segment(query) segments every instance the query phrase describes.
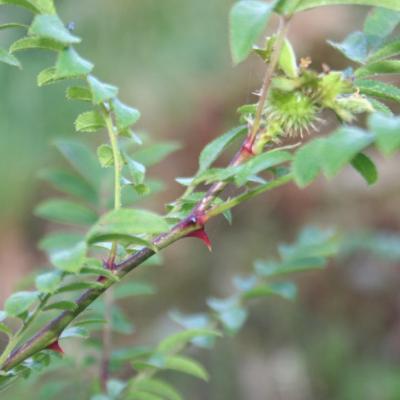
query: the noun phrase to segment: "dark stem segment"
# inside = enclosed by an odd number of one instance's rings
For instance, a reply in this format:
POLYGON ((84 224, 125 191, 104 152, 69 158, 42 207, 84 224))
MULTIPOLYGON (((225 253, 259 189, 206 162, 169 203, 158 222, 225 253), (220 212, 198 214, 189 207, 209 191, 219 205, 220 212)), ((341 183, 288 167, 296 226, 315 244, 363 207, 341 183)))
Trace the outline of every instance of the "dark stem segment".
MULTIPOLYGON (((58 340, 60 335, 65 328, 95 300, 111 286, 115 282, 111 279, 104 279, 102 287, 89 289, 84 292, 75 302, 77 307, 73 310, 66 310, 47 324, 28 340, 12 352, 0 369, 6 371, 11 369, 36 353, 48 347, 58 340)), ((191 218, 187 218, 173 227, 169 232, 160 235, 153 241, 153 245, 161 250, 193 231, 200 229, 200 225, 191 222, 191 218)), ((131 256, 121 263, 115 266, 115 273, 120 279, 137 267, 150 257, 155 254, 154 250, 148 248, 144 248, 131 256)))

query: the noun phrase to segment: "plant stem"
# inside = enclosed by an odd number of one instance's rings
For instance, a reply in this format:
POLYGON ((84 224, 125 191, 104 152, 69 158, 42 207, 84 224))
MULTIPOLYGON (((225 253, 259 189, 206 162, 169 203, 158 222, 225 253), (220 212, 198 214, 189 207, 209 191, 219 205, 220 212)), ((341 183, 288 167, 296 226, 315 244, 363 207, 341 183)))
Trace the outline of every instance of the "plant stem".
POLYGON ((50 294, 45 294, 42 298, 37 306, 17 332, 13 336, 9 341, 6 347, 0 356, 0 366, 5 360, 13 349, 18 343, 21 339, 23 335, 31 325, 36 318, 39 313, 43 308, 46 304, 49 298, 50 298, 50 294))
POLYGON ((253 143, 256 136, 260 128, 263 113, 268 94, 273 76, 279 61, 280 54, 284 43, 289 26, 290 18, 281 17, 279 21, 279 27, 274 44, 269 64, 265 74, 262 86, 260 92, 260 96, 257 107, 254 120, 252 124, 251 130, 249 134, 249 142, 253 143))
MULTIPOLYGON (((240 149, 230 163, 229 166, 236 166, 241 164, 254 155, 252 152, 252 148, 260 129, 263 111, 266 102, 272 79, 274 73, 278 64, 280 54, 287 32, 289 26, 290 18, 282 18, 280 20, 280 25, 274 45, 270 62, 268 65, 264 78, 254 120, 250 126, 248 134, 240 149)), ((208 190, 204 197, 195 208, 193 214, 200 215, 204 213, 216 197, 225 189, 228 184, 226 181, 221 181, 213 184, 208 190)))
POLYGON ((251 199, 266 191, 279 187, 288 183, 293 179, 291 172, 270 182, 268 182, 244 193, 225 202, 210 209, 206 214, 208 218, 211 218, 221 214, 242 203, 243 202, 251 199))
MULTIPOLYGON (((105 390, 109 376, 109 363, 112 346, 111 312, 113 304, 113 291, 111 287, 106 293, 104 301, 105 307, 104 314, 104 318, 107 322, 104 327, 102 333, 102 351, 100 367, 100 380, 103 390, 105 390)), ((113 121, 110 112, 106 109, 105 114, 105 118, 109 139, 113 154, 114 178, 114 210, 119 210, 122 206, 121 193, 122 195, 121 180, 121 170, 122 172, 121 156, 118 144, 118 140, 116 132, 114 128, 113 121)), ((107 263, 107 268, 114 269, 118 246, 118 242, 114 241, 112 245, 107 263)))
MULTIPOLYGON (((13 350, 5 362, 0 366, 0 370, 8 371, 29 357, 42 350, 57 339, 65 328, 95 300, 115 282, 111 279, 105 279, 102 287, 85 290, 76 301, 76 310, 66 310, 47 324, 25 343, 13 350)), ((178 240, 201 228, 203 224, 192 220, 192 217, 201 214, 207 219, 217 215, 226 210, 273 187, 280 186, 291 180, 291 176, 287 175, 272 182, 238 196, 221 206, 212 208, 207 214, 207 210, 217 196, 224 191, 228 183, 224 181, 214 183, 209 189, 202 200, 195 206, 191 214, 173 227, 169 231, 158 236, 152 241, 152 245, 159 250, 167 247, 178 240)), ((233 158, 229 166, 239 165, 254 155, 245 148, 249 141, 253 143, 259 132, 262 114, 269 90, 272 77, 278 62, 280 53, 286 34, 289 20, 285 19, 281 25, 275 44, 270 63, 266 72, 259 100, 255 119, 249 130, 248 134, 240 149, 233 158)), ((114 162, 115 195, 114 204, 116 209, 121 208, 121 172, 122 168, 120 154, 111 116, 104 109, 107 128, 113 152, 114 162)), ((152 248, 143 248, 122 262, 114 265, 114 272, 120 279, 156 253, 152 248)), ((113 245, 110 257, 114 263, 117 247, 113 245)))
MULTIPOLYGON (((112 149, 114 170, 114 210, 120 209, 122 205, 121 196, 122 189, 121 186, 121 170, 122 172, 121 155, 119 149, 117 137, 114 127, 112 118, 108 110, 104 111, 104 116, 105 120, 110 143, 112 149)), ((112 248, 110 252, 109 263, 111 266, 115 261, 117 250, 117 242, 113 242, 112 248)))
MULTIPOLYGON (((62 331, 96 299, 110 287, 115 282, 111 279, 106 279, 101 287, 86 290, 75 301, 77 307, 73 310, 65 310, 58 316, 52 320, 26 342, 13 350, 7 359, 1 366, 0 370, 8 371, 32 355, 44 349, 53 342, 58 339, 62 331)), ((156 237, 153 241, 153 245, 159 249, 163 249, 193 231, 198 230, 201 226, 194 224, 188 224, 187 218, 176 225, 169 231, 156 237)), ((121 278, 137 267, 150 257, 155 254, 155 251, 149 248, 144 248, 115 266, 115 273, 118 278, 121 278)))

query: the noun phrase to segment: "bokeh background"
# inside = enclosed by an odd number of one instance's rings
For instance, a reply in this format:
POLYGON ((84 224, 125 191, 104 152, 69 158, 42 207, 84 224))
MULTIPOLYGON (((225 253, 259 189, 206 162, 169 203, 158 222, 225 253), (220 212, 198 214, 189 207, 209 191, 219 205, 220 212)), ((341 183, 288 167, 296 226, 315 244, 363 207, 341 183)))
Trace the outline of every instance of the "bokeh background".
MULTIPOLYGON (((322 179, 303 191, 291 185, 260 197, 234 210, 234 223, 231 228, 222 218, 210 223, 209 233, 214 243, 214 251, 210 254, 197 241, 181 241, 166 251, 164 265, 137 272, 138 276, 153 281, 158 287, 158 294, 124 303, 125 312, 137 327, 132 335, 115 335, 114 344, 151 344, 174 329, 165 312, 175 308, 187 313, 205 310, 205 297, 229 295, 232 276, 249 272, 255 258, 275 257, 278 243, 292 241, 304 225, 333 227, 351 239, 361 232, 379 233, 380 240, 374 251, 357 250, 332 261, 326 271, 303 274, 296 278, 300 288, 299 298, 294 304, 273 298, 252 304, 250 320, 238 336, 219 341, 216 350, 200 352, 198 356, 210 368, 212 379, 207 385, 190 378, 174 378, 188 399, 233 400, 400 400, 400 237, 400 203, 399 156, 388 159, 372 154, 379 167, 380 181, 373 187, 368 187, 354 172, 347 170, 328 184, 322 179)), ((183 190, 173 179, 178 176, 190 176, 195 170, 199 151, 211 139, 237 123, 236 107, 253 100, 252 92, 258 88, 262 74, 262 64, 255 58, 234 69, 230 60, 228 38, 228 14, 232 0, 84 0, 58 3, 64 21, 75 21, 77 34, 84 39, 78 51, 96 65, 95 74, 103 80, 119 86, 122 100, 142 110, 141 128, 156 139, 179 141, 183 148, 150 171, 151 175, 165 180, 167 189, 143 205, 159 211, 183 190)), ((36 88, 36 74, 51 63, 52 57, 40 52, 22 54, 23 72, 0 64, 0 304, 28 276, 45 261, 36 246, 37 240, 47 228, 46 223, 32 215, 33 206, 52 192, 36 176, 39 169, 60 161, 51 143, 55 137, 74 137, 72 121, 82 107, 65 101, 63 85, 36 88)), ((350 32, 359 29, 368 9, 361 7, 329 7, 302 13, 294 19, 289 35, 300 57, 310 56, 317 70, 323 61, 334 69, 347 65, 341 56, 326 44, 326 39, 341 40, 350 32)), ((76 372, 72 369, 67 372, 74 383, 73 394, 67 390, 64 399, 85 399, 85 389, 97 371, 76 372)), ((28 21, 29 15, 22 10, 2 7, 0 23, 12 20, 28 21)), ((22 386, 1 395, 3 400, 14 400, 24 395, 40 396, 40 384, 35 392, 22 386)), ((9 44, 18 33, 3 31, 0 38, 1 45, 9 44)), ((82 343, 67 344, 67 353, 75 355, 82 343)), ((328 123, 320 129, 322 134, 334 126, 335 120, 328 114, 328 123)))

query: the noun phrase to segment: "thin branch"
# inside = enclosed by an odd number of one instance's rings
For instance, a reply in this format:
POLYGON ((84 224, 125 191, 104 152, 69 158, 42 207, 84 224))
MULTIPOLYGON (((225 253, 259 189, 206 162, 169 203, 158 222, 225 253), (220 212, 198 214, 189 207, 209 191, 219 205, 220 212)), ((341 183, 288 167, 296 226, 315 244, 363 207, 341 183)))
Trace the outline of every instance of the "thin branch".
POLYGON ((269 64, 265 74, 255 115, 254 121, 253 121, 249 139, 250 143, 253 143, 256 136, 260 128, 261 120, 271 83, 273 76, 278 64, 282 48, 286 37, 290 22, 290 18, 286 17, 280 17, 279 23, 279 27, 274 44, 269 64))
MULTIPOLYGON (((254 120, 249 127, 249 132, 240 149, 228 166, 236 166, 241 164, 246 161, 254 155, 253 150, 253 146, 260 129, 263 111, 264 109, 273 76, 278 64, 281 50, 289 27, 290 18, 286 18, 280 17, 280 25, 274 45, 270 62, 268 65, 260 92, 260 97, 258 103, 254 120)), ((204 213, 218 195, 225 189, 228 184, 227 182, 215 182, 208 190, 204 197, 195 208, 193 214, 196 215, 200 215, 204 213)))
MULTIPOLYGON (((76 301, 76 310, 65 310, 57 317, 51 321, 26 342, 12 351, 10 355, 0 369, 6 371, 11 369, 29 357, 44 349, 53 342, 58 339, 63 330, 96 299, 115 283, 112 279, 105 279, 102 287, 85 290, 76 301)), ((213 200, 227 187, 227 182, 222 181, 216 183, 211 186, 204 197, 194 208, 191 214, 168 231, 156 237, 152 242, 153 246, 159 250, 167 247, 178 240, 201 228, 206 220, 222 212, 222 208, 215 208, 206 213, 213 200), (205 218, 200 221, 192 217, 200 214, 205 218)), ((262 114, 269 89, 271 80, 279 59, 279 55, 284 41, 288 26, 288 20, 284 20, 277 37, 270 63, 265 76, 255 119, 243 144, 228 166, 238 166, 254 155, 248 150, 249 138, 252 145, 259 131, 262 114)), ((143 248, 119 264, 114 265, 114 272, 120 279, 140 265, 146 260, 156 253, 150 248, 143 248)), ((239 200, 243 201, 271 188, 264 185, 233 199, 226 205, 230 208, 237 204, 239 200)), ((286 179, 278 180, 275 186, 280 186, 290 180, 288 175, 286 179)), ((115 172, 116 186, 120 183, 120 169, 119 173, 115 172)), ((110 140, 116 140, 113 130, 111 129, 110 140)), ((114 153, 114 162, 119 162, 119 156, 114 153)), ((120 203, 120 199, 116 198, 116 204, 120 203)), ((107 127, 112 128, 112 120, 111 125, 107 127)))

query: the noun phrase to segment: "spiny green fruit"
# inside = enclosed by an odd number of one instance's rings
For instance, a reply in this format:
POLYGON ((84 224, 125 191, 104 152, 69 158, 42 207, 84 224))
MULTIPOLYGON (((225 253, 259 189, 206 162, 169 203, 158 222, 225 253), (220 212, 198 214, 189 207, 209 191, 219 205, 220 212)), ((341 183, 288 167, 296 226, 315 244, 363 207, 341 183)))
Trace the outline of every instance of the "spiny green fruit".
POLYGON ((272 90, 265 111, 265 117, 267 122, 267 126, 274 126, 274 130, 276 131, 280 130, 280 132, 274 132, 274 135, 296 136, 299 135, 301 136, 311 128, 315 128, 314 123, 318 120, 317 115, 319 109, 311 98, 299 90, 288 92, 277 90, 272 90), (280 129, 276 129, 278 125, 280 129))

